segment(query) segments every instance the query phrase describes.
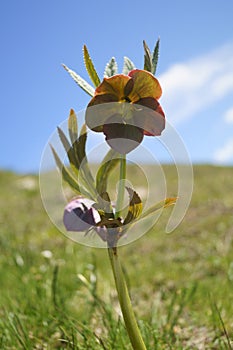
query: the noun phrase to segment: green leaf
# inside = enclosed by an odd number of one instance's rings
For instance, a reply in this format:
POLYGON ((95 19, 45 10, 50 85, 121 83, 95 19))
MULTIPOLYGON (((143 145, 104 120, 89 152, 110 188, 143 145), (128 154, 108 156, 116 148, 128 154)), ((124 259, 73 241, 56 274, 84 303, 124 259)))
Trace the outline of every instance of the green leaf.
POLYGON ((66 136, 62 130, 61 128, 57 127, 58 132, 60 139, 67 154, 70 164, 71 165, 78 170, 79 168, 79 164, 75 156, 75 153, 73 148, 69 142, 66 136))
POLYGON ((153 68, 152 67, 152 59, 150 50, 145 41, 143 41, 144 51, 144 70, 146 70, 150 72, 152 72, 153 68))
POLYGON ((85 44, 83 48, 84 57, 84 61, 86 68, 87 71, 93 83, 96 87, 100 84, 100 80, 96 71, 93 63, 90 56, 87 48, 85 44))
POLYGON ((144 212, 142 214, 140 217, 140 219, 144 218, 149 215, 162 208, 166 208, 167 207, 175 204, 177 199, 178 198, 174 197, 172 198, 168 198, 152 206, 144 212))
POLYGON ((95 92, 94 88, 82 78, 75 72, 67 67, 67 66, 63 64, 63 66, 65 69, 70 75, 79 86, 87 93, 91 96, 93 97, 95 92))
POLYGON ((132 70, 135 69, 135 65, 134 64, 128 57, 124 57, 124 62, 123 69, 122 73, 126 75, 132 70))
POLYGON ((152 71, 151 71, 154 75, 156 74, 156 70, 158 62, 159 54, 160 42, 160 38, 158 38, 158 39, 155 46, 153 53, 152 60, 152 71))
POLYGON ((77 139, 78 137, 78 129, 77 118, 75 113, 73 109, 71 109, 70 112, 68 120, 68 129, 71 142, 72 146, 77 139))
POLYGON ((78 159, 79 160, 79 164, 83 163, 82 162, 86 157, 86 144, 87 138, 86 125, 84 124, 81 129, 79 137, 75 143, 76 150, 78 159))
POLYGON ((78 193, 81 194, 79 186, 77 182, 73 177, 71 173, 69 171, 64 165, 60 159, 52 145, 50 145, 52 151, 56 164, 62 175, 63 180, 68 183, 70 187, 78 193))
POLYGON ((128 187, 126 187, 127 192, 128 191, 130 198, 130 200, 128 212, 123 224, 124 225, 125 225, 131 222, 140 216, 140 215, 142 211, 142 202, 139 196, 135 191, 128 187))
POLYGON ((83 181, 84 181, 88 189, 91 190, 93 195, 96 192, 94 184, 94 180, 90 169, 88 163, 86 155, 86 146, 87 136, 86 125, 84 124, 81 129, 80 134, 78 138, 74 143, 73 146, 75 157, 77 160, 83 181))
POLYGON ((117 74, 118 72, 118 68, 117 63, 114 57, 112 57, 110 61, 107 64, 105 68, 104 75, 104 77, 110 77, 117 74))
POLYGON ((105 192, 106 192, 108 178, 112 170, 114 170, 117 165, 119 164, 120 160, 120 154, 111 148, 110 150, 104 158, 98 170, 96 177, 96 188, 98 193, 101 194, 105 192))

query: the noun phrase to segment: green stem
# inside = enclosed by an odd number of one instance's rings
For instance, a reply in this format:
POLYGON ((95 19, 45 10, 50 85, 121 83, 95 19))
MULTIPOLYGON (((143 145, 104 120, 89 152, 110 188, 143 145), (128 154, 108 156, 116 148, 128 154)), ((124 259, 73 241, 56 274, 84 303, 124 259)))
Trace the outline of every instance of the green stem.
POLYGON ((117 200, 116 205, 116 210, 115 217, 117 218, 121 216, 122 207, 123 207, 124 194, 125 188, 124 183, 126 176, 126 157, 125 155, 121 155, 120 166, 120 170, 119 183, 117 200))
POLYGON ((133 310, 127 286, 120 262, 117 253, 117 247, 113 248, 108 248, 108 252, 113 272, 115 282, 118 295, 118 297, 126 327, 132 346, 134 350, 146 350, 146 348, 141 335, 133 310))

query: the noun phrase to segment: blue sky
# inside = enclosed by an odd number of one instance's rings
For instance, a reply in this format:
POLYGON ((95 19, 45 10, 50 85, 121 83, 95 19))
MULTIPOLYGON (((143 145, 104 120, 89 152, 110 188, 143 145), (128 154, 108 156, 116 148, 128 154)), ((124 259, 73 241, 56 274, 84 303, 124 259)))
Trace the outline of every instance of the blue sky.
POLYGON ((163 89, 161 103, 166 113, 167 118, 175 127, 183 139, 194 163, 233 164, 233 33, 232 24, 233 2, 224 0, 220 2, 216 0, 194 1, 179 0, 147 1, 119 1, 47 0, 6 0, 1 2, 0 21, 1 51, 1 100, 0 105, 1 113, 0 168, 26 172, 38 172, 42 151, 50 135, 61 122, 67 118, 70 107, 78 111, 84 109, 90 98, 75 84, 62 67, 62 62, 87 79, 82 57, 83 44, 87 45, 100 76, 103 72, 106 62, 114 55, 121 70, 124 55, 130 57, 138 68, 142 68, 143 62, 142 40, 146 40, 152 49, 159 35, 161 39, 160 57, 157 73, 163 89))

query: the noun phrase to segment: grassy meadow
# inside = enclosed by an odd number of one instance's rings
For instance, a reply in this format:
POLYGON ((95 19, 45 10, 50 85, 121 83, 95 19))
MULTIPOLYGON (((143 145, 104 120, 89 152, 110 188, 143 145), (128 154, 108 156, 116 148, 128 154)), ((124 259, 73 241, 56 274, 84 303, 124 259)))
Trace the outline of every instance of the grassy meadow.
MULTIPOLYGON (((11 349, 65 349, 112 350, 131 349, 121 316, 107 252, 103 249, 90 248, 74 243, 59 232, 50 221, 41 203, 37 175, 19 175, 1 170, 0 177, 0 349, 6 350, 11 349)), ((167 208, 154 228, 140 239, 118 250, 126 275, 133 304, 146 345, 148 349, 193 349, 233 349, 233 168, 206 166, 194 166, 194 187, 191 205, 184 219, 178 228, 171 234, 164 233, 165 224, 172 208, 167 208)), ((168 196, 176 195, 175 168, 165 165, 164 169, 167 176, 168 196)))

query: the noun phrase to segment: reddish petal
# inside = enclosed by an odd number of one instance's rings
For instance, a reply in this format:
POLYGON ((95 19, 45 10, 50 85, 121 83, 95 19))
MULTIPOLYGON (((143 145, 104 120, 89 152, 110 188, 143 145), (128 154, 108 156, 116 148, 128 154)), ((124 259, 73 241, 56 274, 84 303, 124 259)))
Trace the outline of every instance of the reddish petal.
POLYGON ((116 114, 107 120, 103 128, 103 131, 106 137, 106 140, 110 147, 122 154, 126 154, 130 152, 138 146, 142 142, 143 138, 143 130, 134 125, 128 124, 124 124, 122 120, 122 115, 116 114))
POLYGON ((147 97, 151 97, 155 99, 159 99, 160 98, 162 94, 162 90, 158 80, 149 72, 142 70, 141 70, 136 69, 129 72, 129 77, 133 78, 134 84, 133 88, 131 92, 128 96, 131 101, 136 103, 138 100, 147 97))
POLYGON ((92 98, 88 105, 88 107, 104 103, 115 102, 119 101, 118 100, 116 96, 112 94, 103 94, 101 95, 97 95, 92 98))
POLYGON ((87 126, 92 130, 96 132, 102 132, 103 130, 103 126, 105 122, 109 117, 117 112, 118 108, 120 108, 120 103, 116 102, 117 100, 116 96, 109 94, 104 94, 102 95, 98 95, 94 96, 88 105, 87 110, 86 108, 85 118, 87 126))
POLYGON ((138 126, 144 130, 144 135, 151 136, 159 136, 164 129, 165 127, 165 116, 163 111, 159 103, 154 103, 155 110, 152 109, 144 106, 141 104, 140 106, 134 103, 135 109, 133 113, 134 125, 138 126), (157 108, 156 105, 157 104, 157 108))
POLYGON ((159 104, 159 103, 155 98, 149 97, 144 97, 146 98, 142 98, 136 102, 136 105, 141 105, 149 108, 153 110, 156 110, 158 108, 159 104))
POLYGON ((120 75, 116 75, 109 78, 104 78, 103 82, 96 88, 95 95, 99 95, 106 94, 114 95, 117 99, 119 101, 125 98, 124 90, 127 83, 130 79, 130 77, 122 74, 118 74, 120 75))
POLYGON ((165 118, 160 114, 154 111, 152 111, 151 114, 148 114, 145 120, 144 125, 144 135, 149 136, 160 136, 162 132, 165 128, 165 118))

